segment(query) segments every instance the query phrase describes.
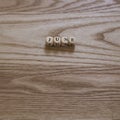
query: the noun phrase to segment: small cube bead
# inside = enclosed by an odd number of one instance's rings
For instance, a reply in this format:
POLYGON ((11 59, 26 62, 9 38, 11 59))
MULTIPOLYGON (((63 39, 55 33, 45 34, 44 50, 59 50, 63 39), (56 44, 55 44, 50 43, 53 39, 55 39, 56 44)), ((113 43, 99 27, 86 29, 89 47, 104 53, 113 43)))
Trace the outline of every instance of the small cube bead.
POLYGON ((47 37, 46 40, 46 45, 49 46, 53 46, 54 44, 54 38, 52 37, 47 37))
POLYGON ((70 46, 74 46, 75 44, 75 38, 74 37, 70 37, 69 40, 69 44, 70 46))
POLYGON ((61 44, 61 38, 59 37, 54 37, 54 46, 60 46, 61 44))
POLYGON ((62 37, 61 44, 61 46, 68 46, 68 42, 69 43, 68 41, 70 40, 66 37, 62 37))

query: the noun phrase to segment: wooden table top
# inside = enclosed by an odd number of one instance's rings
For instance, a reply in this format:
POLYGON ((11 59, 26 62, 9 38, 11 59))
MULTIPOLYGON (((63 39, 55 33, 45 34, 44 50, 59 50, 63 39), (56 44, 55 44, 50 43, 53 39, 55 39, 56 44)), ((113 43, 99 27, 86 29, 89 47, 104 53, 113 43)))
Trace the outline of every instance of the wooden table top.
POLYGON ((0 120, 120 120, 120 1, 118 0, 0 0, 0 120), (49 36, 58 36, 62 37, 66 36, 68 37, 72 36, 76 38, 74 50, 66 49, 47 49, 45 46, 45 39, 49 36))

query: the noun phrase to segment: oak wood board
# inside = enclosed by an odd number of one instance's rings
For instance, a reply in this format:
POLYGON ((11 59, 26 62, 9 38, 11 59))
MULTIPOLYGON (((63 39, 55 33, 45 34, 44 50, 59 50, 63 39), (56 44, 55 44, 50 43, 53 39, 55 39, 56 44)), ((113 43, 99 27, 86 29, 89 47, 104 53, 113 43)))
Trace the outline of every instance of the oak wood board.
POLYGON ((0 120, 120 120, 120 1, 118 0, 0 0, 0 120), (68 48, 54 48, 50 49, 45 47, 45 39, 49 36, 72 37, 76 38, 74 49, 68 48))

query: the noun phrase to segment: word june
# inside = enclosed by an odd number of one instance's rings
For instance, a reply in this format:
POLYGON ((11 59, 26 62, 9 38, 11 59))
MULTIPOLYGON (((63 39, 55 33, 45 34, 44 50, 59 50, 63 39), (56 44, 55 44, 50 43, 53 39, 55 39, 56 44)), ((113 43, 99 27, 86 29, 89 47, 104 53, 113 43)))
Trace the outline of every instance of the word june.
POLYGON ((73 37, 68 37, 70 38, 66 37, 61 37, 63 38, 59 37, 47 37, 46 40, 46 46, 53 47, 68 47, 76 45, 75 44, 75 38, 73 37))

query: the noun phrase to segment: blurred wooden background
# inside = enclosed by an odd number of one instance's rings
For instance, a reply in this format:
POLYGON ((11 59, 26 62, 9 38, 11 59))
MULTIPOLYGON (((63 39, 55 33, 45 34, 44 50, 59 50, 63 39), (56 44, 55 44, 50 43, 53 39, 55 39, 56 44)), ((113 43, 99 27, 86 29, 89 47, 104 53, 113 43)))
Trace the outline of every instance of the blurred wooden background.
POLYGON ((0 120, 120 120, 120 1, 118 0, 0 0, 0 120), (46 49, 44 43, 46 37, 51 35, 54 36, 72 36, 76 37, 76 46, 74 51, 66 50, 50 50, 46 49))

